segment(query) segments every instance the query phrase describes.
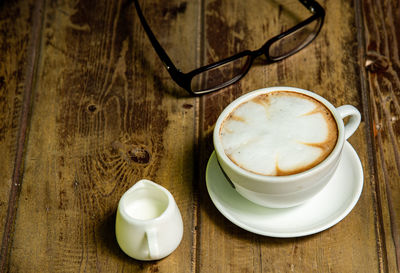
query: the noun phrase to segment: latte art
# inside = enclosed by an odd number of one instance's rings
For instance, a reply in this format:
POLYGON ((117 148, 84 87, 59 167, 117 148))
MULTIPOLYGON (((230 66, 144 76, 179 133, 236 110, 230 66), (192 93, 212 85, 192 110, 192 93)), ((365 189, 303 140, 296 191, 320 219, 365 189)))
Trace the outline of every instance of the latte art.
POLYGON ((226 155, 238 166, 251 172, 263 175, 277 176, 295 174, 309 169, 315 166, 325 159, 335 147, 338 135, 338 131, 335 119, 329 110, 320 102, 306 95, 288 91, 276 91, 258 96, 237 106, 224 121, 220 129, 220 139, 226 155))

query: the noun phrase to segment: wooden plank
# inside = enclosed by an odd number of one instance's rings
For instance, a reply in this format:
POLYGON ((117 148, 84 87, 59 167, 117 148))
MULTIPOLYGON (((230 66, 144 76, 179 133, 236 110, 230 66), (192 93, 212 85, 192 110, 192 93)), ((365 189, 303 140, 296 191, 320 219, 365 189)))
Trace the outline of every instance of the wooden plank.
MULTIPOLYGON (((199 256, 198 269, 205 272, 380 272, 383 262, 380 258, 379 235, 375 228, 380 224, 376 216, 376 202, 373 198, 374 189, 370 170, 367 163, 368 149, 365 145, 365 135, 368 129, 363 121, 360 128, 349 140, 359 155, 364 167, 365 182, 362 196, 354 210, 341 222, 330 229, 315 235, 296 239, 276 239, 254 235, 238 228, 222 217, 208 198, 205 187, 201 185, 200 214, 200 237, 198 247, 199 256)), ((212 150, 212 129, 221 110, 231 101, 240 95, 259 88, 278 85, 295 86, 313 91, 325 97, 335 105, 352 104, 362 110, 360 105, 358 61, 357 56, 357 37, 354 33, 355 29, 354 7, 350 1, 325 1, 324 6, 327 11, 325 23, 319 37, 308 47, 294 56, 275 64, 267 65, 259 65, 252 68, 247 76, 238 83, 215 94, 207 95, 201 99, 201 117, 200 132, 204 151, 201 158, 204 167, 212 150)), ((279 4, 274 1, 260 3, 259 1, 236 2, 220 1, 205 1, 205 43, 204 64, 248 48, 253 49, 258 48, 270 37, 300 18, 303 14, 295 14, 301 7, 291 6, 293 2, 285 1, 279 4)))
POLYGON ((13 236, 13 229, 22 178, 24 146, 29 125, 30 96, 32 89, 34 74, 34 66, 38 45, 37 40, 38 18, 34 16, 34 8, 33 1, 15 1, 9 4, 4 3, 0 4, 0 99, 0 152, 1 156, 0 167, 0 226, 2 242, 0 257, 0 271, 4 270, 13 236))
MULTIPOLYGON (((398 49, 399 33, 395 26, 399 19, 399 7, 396 3, 355 0, 355 4, 328 0, 323 3, 328 12, 321 35, 306 49, 286 60, 272 65, 257 64, 240 83, 200 99, 190 98, 171 81, 151 47, 136 17, 133 7, 124 1, 109 3, 88 2, 70 3, 53 2, 34 12, 34 2, 27 0, 0 6, 1 51, 0 58, 0 151, 3 155, 0 173, 0 229, 4 230, 2 252, 11 255, 9 260, 2 254, 0 271, 19 272, 77 272, 82 271, 105 272, 113 271, 144 272, 311 272, 399 272, 399 172, 399 118, 398 49), (282 240, 259 236, 240 229, 221 216, 208 197, 204 179, 205 166, 212 151, 212 128, 221 110, 233 99, 251 90, 272 85, 290 85, 312 90, 324 96, 338 106, 349 102, 363 111, 363 121, 360 128, 350 141, 357 151, 364 166, 365 183, 360 202, 347 218, 331 229, 309 237, 282 240), (113 226, 117 202, 122 193, 142 177, 152 179, 166 187, 174 194, 184 218, 185 232, 181 246, 169 258, 153 263, 142 263, 130 259, 121 252, 115 242, 113 226), (27 53, 33 18, 43 18, 42 40, 39 66, 35 67, 33 53, 27 53), (31 89, 25 84, 34 78, 36 67, 38 75, 34 96, 31 128, 29 121, 29 96, 31 89), (29 128, 26 156, 23 144, 29 128), (368 76, 369 89, 364 85, 364 74, 368 76), (359 44, 365 40, 365 57, 359 44), (360 29, 360 17, 362 10, 364 27, 360 29), (17 220, 14 234, 14 216, 17 211, 17 220), (367 66, 359 71, 359 64, 367 66), (15 191, 10 195, 10 184, 15 191)), ((162 5, 155 1, 142 1, 144 11, 161 42, 174 60, 184 71, 223 58, 247 48, 254 49, 304 15, 293 1, 208 1, 192 3, 168 1, 162 5)), ((40 48, 33 42, 32 49, 40 48)))
POLYGON ((373 129, 374 155, 373 162, 376 174, 376 186, 380 201, 380 208, 382 216, 384 244, 388 272, 400 272, 400 190, 399 186, 400 178, 400 131, 399 127, 400 111, 400 84, 399 80, 400 70, 400 61, 398 52, 400 37, 400 33, 398 29, 398 23, 400 19, 400 7, 396 1, 363 1, 362 9, 364 14, 365 46, 364 62, 369 82, 369 98, 371 106, 371 117, 373 129))
MULTIPOLYGON (((27 148, 26 165, 9 266, 11 272, 190 272, 194 263, 192 247, 193 212, 193 143, 196 138, 194 125, 195 99, 188 96, 172 82, 150 45, 138 20, 133 6, 124 1, 103 1, 57 2, 47 1, 44 10, 44 22, 41 57, 38 68, 39 77, 35 93, 29 142, 27 148), (183 216, 184 224, 184 238, 178 249, 166 259, 154 263, 138 262, 123 254, 116 243, 114 232, 115 213, 120 196, 141 178, 151 179, 169 189, 174 196, 183 216)), ((195 61, 197 10, 196 3, 183 4, 178 1, 170 1, 161 5, 156 1, 141 1, 144 12, 160 41, 177 61, 178 65, 186 69, 195 61)))

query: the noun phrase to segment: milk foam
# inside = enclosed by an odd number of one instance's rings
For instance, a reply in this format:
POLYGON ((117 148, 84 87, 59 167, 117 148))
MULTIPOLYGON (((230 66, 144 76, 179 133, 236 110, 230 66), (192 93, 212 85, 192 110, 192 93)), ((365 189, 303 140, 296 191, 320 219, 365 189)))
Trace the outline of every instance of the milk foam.
POLYGON ((226 154, 237 165, 252 172, 264 175, 287 175, 301 172, 316 165, 326 158, 335 146, 337 138, 337 125, 330 111, 323 105, 314 99, 305 95, 287 91, 278 91, 258 96, 249 101, 240 104, 224 121, 220 130, 220 138, 226 154))

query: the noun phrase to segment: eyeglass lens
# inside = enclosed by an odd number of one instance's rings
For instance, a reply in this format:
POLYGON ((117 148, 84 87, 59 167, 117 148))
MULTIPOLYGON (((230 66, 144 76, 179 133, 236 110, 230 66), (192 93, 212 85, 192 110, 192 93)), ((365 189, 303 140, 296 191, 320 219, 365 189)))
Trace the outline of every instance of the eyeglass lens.
POLYGON ((315 20, 310 23, 282 38, 278 40, 271 45, 269 49, 269 56, 273 59, 287 56, 302 48, 311 42, 315 36, 319 27, 321 20, 315 20))
MULTIPOLYGON (((248 70, 250 63, 251 56, 243 56, 243 57, 235 59, 229 62, 205 71, 194 76, 191 83, 191 88, 194 93, 200 93, 205 90, 211 90, 229 85, 238 80, 248 70)), ((269 55, 272 59, 284 57, 292 54, 305 46, 311 42, 317 33, 321 20, 315 20, 271 44, 269 50, 269 55)))
POLYGON ((227 63, 205 71, 194 76, 191 83, 191 88, 194 93, 198 93, 204 90, 211 90, 232 83, 238 79, 247 71, 250 64, 250 56, 244 56, 233 60, 227 63))

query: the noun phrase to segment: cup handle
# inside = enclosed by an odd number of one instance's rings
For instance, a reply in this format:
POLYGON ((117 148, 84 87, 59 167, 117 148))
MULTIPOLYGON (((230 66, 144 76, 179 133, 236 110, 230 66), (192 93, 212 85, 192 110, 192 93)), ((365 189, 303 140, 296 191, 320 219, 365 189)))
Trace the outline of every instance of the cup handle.
POLYGON ((344 105, 337 108, 336 109, 340 115, 342 119, 349 116, 350 117, 348 121, 344 126, 344 133, 345 139, 348 139, 355 132, 359 125, 361 120, 361 115, 357 108, 351 105, 344 105))
POLYGON ((149 252, 149 255, 151 259, 157 259, 159 256, 159 249, 157 239, 157 232, 155 228, 148 230, 145 232, 146 234, 149 252))

